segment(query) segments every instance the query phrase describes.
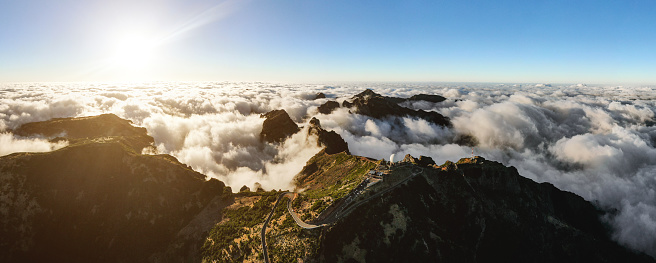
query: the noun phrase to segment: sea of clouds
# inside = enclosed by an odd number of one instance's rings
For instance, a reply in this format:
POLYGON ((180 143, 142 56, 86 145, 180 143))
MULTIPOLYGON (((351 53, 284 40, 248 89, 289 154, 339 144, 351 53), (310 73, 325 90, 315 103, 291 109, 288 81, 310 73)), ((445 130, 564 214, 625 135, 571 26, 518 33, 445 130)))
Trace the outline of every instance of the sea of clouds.
POLYGON ((521 175, 539 182, 549 182, 564 190, 573 192, 611 212, 605 219, 614 227, 614 238, 628 246, 656 257, 656 124, 656 87, 611 87, 576 85, 553 86, 545 85, 465 84, 356 84, 329 85, 205 82, 187 83, 148 83, 136 84, 78 83, 29 83, 0 85, 0 156, 21 151, 49 151, 64 147, 66 143, 52 144, 45 138, 25 138, 14 136, 10 131, 25 123, 60 117, 88 116, 104 113, 113 113, 146 128, 155 141, 157 152, 171 154, 197 171, 225 182, 235 190, 244 185, 253 187, 257 181, 264 189, 293 189, 292 180, 309 158, 321 149, 315 146, 317 138, 301 131, 280 144, 262 143, 259 138, 263 121, 260 114, 276 109, 285 109, 294 121, 304 127, 312 116, 319 118, 324 128, 336 131, 346 140, 352 153, 378 159, 409 154, 430 156, 439 164, 447 160, 453 161, 476 154, 517 168, 521 175), (379 120, 351 113, 346 109, 341 108, 328 115, 318 113, 317 107, 329 100, 342 101, 360 92, 368 87, 385 96, 408 97, 420 93, 437 94, 446 97, 446 101, 439 103, 420 101, 402 103, 405 107, 439 112, 451 119, 454 127, 444 128, 419 119, 396 117, 379 120), (312 100, 317 92, 324 92, 329 98, 312 100))

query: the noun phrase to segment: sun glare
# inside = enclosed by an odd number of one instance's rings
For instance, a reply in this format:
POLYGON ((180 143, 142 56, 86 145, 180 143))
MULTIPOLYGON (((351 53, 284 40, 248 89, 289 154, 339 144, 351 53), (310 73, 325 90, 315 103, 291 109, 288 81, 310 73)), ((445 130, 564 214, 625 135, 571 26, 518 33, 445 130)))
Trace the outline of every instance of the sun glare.
POLYGON ((112 61, 115 66, 123 69, 136 70, 143 69, 150 65, 153 57, 153 53, 156 46, 154 41, 140 36, 130 36, 122 39, 117 46, 112 61))

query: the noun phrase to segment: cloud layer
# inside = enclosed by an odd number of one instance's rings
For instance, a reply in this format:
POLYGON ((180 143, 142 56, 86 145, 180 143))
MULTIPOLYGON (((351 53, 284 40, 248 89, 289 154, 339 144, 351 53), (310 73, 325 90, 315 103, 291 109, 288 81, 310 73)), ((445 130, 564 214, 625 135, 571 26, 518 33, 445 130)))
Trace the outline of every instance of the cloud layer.
POLYGON ((549 182, 564 190, 576 193, 606 209, 617 211, 605 219, 614 227, 614 237, 622 243, 656 257, 656 128, 654 124, 656 91, 654 87, 614 87, 523 85, 396 84, 300 85, 261 83, 154 83, 122 85, 106 84, 6 84, 0 87, 0 138, 3 142, 2 152, 46 150, 56 149, 43 140, 13 137, 9 131, 24 123, 54 118, 114 113, 148 129, 159 152, 173 155, 199 172, 221 179, 234 188, 259 182, 266 189, 290 189, 293 177, 319 149, 314 146, 317 139, 302 131, 280 145, 259 142, 262 120, 259 115, 273 109, 285 109, 301 127, 313 116, 317 117, 325 128, 340 133, 348 143, 353 154, 377 158, 388 158, 392 153, 430 156, 439 163, 471 155, 472 145, 476 155, 517 167, 521 175, 540 182, 549 182), (336 99, 340 102, 367 88, 387 96, 408 97, 421 93, 437 94, 447 97, 447 101, 436 103, 421 101, 403 103, 405 107, 436 111, 451 118, 454 127, 444 128, 418 119, 396 117, 380 120, 350 113, 347 109, 339 109, 328 115, 318 114, 317 107, 326 101, 336 99), (326 93, 327 99, 311 100, 317 92, 326 93))
POLYGON ((6 133, 0 133, 0 156, 4 156, 12 153, 21 152, 47 152, 59 149, 64 147, 68 145, 68 142, 62 141, 55 143, 51 143, 45 139, 35 138, 16 138, 13 134, 4 132, 6 133))

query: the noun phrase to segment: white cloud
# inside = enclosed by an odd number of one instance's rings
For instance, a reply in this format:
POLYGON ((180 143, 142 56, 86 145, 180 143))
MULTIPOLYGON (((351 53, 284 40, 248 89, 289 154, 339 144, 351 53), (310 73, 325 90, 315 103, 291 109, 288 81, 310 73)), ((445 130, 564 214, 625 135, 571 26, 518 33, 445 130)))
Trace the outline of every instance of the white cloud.
POLYGON ((55 143, 51 143, 47 140, 36 138, 18 138, 14 137, 12 133, 0 133, 0 156, 3 156, 18 152, 46 152, 56 150, 64 147, 68 145, 68 141, 62 141, 55 143))

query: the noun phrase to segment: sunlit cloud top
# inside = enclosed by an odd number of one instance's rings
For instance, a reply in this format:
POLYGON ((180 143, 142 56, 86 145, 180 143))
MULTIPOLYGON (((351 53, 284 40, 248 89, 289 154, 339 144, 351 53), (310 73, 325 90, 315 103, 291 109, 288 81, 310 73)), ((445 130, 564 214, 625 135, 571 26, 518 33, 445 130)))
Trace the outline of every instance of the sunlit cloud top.
POLYGON ((656 83, 655 50, 650 46, 656 39, 654 30, 656 5, 653 1, 633 1, 629 3, 617 1, 502 1, 447 2, 441 1, 310 1, 216 1, 204 0, 126 1, 30 0, 4 2, 0 15, 0 82, 49 81, 196 80, 333 81, 436 81, 586 83, 656 83))

